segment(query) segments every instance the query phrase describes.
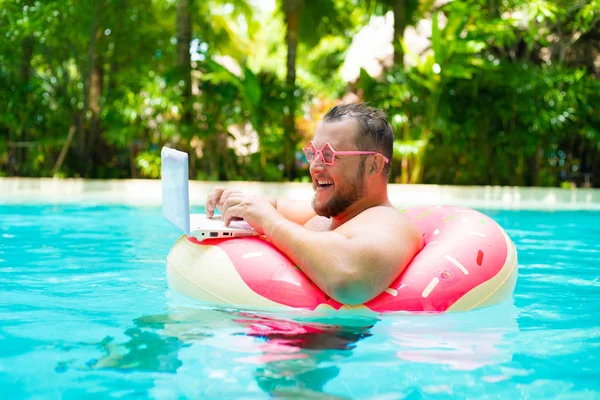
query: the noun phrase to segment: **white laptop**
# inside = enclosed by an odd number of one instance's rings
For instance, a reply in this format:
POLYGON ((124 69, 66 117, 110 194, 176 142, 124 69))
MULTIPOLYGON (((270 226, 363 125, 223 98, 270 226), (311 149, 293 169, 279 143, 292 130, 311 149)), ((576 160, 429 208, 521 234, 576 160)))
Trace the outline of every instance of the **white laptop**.
POLYGON ((162 208, 164 217, 172 224, 188 236, 201 240, 213 238, 225 238, 251 236, 260 235, 251 226, 244 221, 231 221, 230 226, 226 228, 220 216, 214 216, 211 220, 204 214, 190 214, 189 209, 188 153, 175 150, 167 147, 163 147, 161 153, 162 208))

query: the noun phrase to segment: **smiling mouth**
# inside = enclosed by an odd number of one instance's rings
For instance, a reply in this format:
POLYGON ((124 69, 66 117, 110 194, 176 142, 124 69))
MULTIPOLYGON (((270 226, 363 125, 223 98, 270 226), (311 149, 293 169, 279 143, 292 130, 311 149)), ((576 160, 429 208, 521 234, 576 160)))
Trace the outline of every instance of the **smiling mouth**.
POLYGON ((316 185, 317 190, 320 189, 325 189, 333 186, 333 181, 329 180, 317 180, 316 185))

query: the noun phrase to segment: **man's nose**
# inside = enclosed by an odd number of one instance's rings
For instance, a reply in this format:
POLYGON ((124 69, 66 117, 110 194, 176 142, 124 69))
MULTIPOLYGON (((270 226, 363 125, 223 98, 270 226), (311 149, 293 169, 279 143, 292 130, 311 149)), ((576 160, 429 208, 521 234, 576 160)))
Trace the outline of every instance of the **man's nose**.
POLYGON ((322 155, 317 155, 310 164, 310 171, 319 171, 324 169, 325 167, 325 165, 321 156, 322 155))

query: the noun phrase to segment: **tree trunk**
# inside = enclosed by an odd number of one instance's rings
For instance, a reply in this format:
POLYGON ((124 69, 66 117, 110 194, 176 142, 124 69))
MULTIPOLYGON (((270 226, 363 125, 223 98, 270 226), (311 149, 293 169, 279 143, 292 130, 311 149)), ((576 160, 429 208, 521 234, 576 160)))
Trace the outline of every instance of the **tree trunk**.
POLYGON ((92 96, 91 91, 93 76, 97 59, 97 42, 99 35, 99 14, 100 8, 98 3, 96 3, 94 9, 92 24, 90 28, 89 45, 88 51, 87 66, 80 68, 87 72, 83 79, 84 87, 83 99, 84 99, 83 107, 80 111, 80 117, 76 125, 75 140, 72 146, 77 159, 76 174, 84 176, 90 171, 90 164, 88 150, 87 151, 89 140, 86 131, 86 121, 92 96))
POLYGON ((60 169, 63 163, 70 146, 78 125, 77 120, 80 118, 77 114, 73 122, 70 127, 68 132, 67 137, 56 162, 53 168, 52 172, 52 176, 55 176, 60 169))
MULTIPOLYGON (((17 141, 27 142, 29 139, 28 134, 29 118, 29 111, 31 107, 29 103, 30 91, 30 82, 32 69, 31 66, 31 62, 33 55, 33 51, 34 41, 32 36, 28 36, 23 40, 21 45, 22 51, 19 69, 20 84, 23 89, 23 101, 22 108, 23 112, 20 113, 21 119, 17 133, 17 141)), ((20 175, 21 168, 26 159, 27 151, 26 147, 14 148, 15 160, 14 171, 16 175, 20 175)), ((28 1, 25 3, 32 5, 33 1, 28 1)))
MULTIPOLYGON (((408 154, 403 154, 401 160, 401 184, 409 184, 409 158, 408 154)), ((409 140, 409 123, 408 121, 403 124, 402 131, 402 137, 405 142, 409 140)))
POLYGON ((101 110, 101 98, 103 90, 104 68, 102 58, 95 51, 94 58, 94 67, 93 67, 90 81, 89 100, 89 109, 91 113, 90 129, 85 149, 86 159, 90 160, 90 156, 98 150, 96 146, 101 134, 101 124, 100 120, 101 110))
POLYGON ((191 59, 189 50, 192 36, 191 27, 191 4, 192 0, 179 0, 177 7, 177 19, 176 23, 177 35, 177 67, 180 82, 183 82, 182 93, 182 118, 180 122, 180 130, 182 135, 185 139, 190 150, 188 151, 190 159, 189 168, 189 176, 193 177, 196 175, 195 166, 195 149, 191 149, 191 139, 193 135, 193 130, 191 78, 191 59))
MULTIPOLYGON (((267 161, 265 143, 266 139, 266 135, 264 131, 264 123, 257 123, 253 125, 253 126, 258 135, 259 141, 259 147, 260 179, 265 181, 267 174, 266 175, 267 161)), ((261 111, 259 109, 257 106, 256 111, 257 113, 261 111)))
POLYGON ((498 0, 488 0, 488 5, 489 13, 492 18, 499 18, 500 16, 498 0))
POLYGON ((407 155, 403 155, 401 159, 401 184, 405 184, 409 183, 408 179, 409 175, 408 170, 408 159, 407 155))
POLYGON ((183 94, 183 122, 188 125, 191 121, 191 62, 190 54, 191 32, 191 21, 190 4, 192 0, 179 0, 177 7, 177 60, 180 77, 184 84, 182 92, 183 94))
POLYGON ((425 144, 414 156, 414 161, 411 172, 410 177, 409 183, 413 184, 417 184, 422 182, 423 174, 423 167, 425 156, 427 144, 428 140, 425 140, 425 144))
POLYGON ((130 142, 129 147, 129 157, 130 171, 130 175, 131 179, 139 179, 137 166, 136 164, 137 150, 137 146, 130 142))
POLYGON ((227 171, 229 170, 228 165, 229 156, 228 152, 227 141, 227 137, 228 135, 225 127, 223 127, 217 135, 217 152, 220 156, 218 159, 218 174, 217 179, 220 181, 228 181, 228 176, 227 171))
POLYGON ((287 94, 286 98, 287 102, 287 107, 284 117, 284 164, 286 168, 286 175, 289 181, 294 179, 296 175, 295 148, 297 142, 295 124, 296 101, 294 93, 296 88, 296 64, 300 17, 304 0, 284 0, 283 9, 285 14, 286 28, 287 66, 286 78, 287 94))
POLYGON ((112 156, 111 151, 102 134, 101 116, 102 112, 102 97, 104 93, 105 66, 103 41, 104 35, 103 18, 102 14, 107 5, 106 1, 97 1, 95 5, 95 10, 91 33, 91 41, 89 51, 86 102, 82 113, 83 119, 89 115, 89 132, 84 135, 85 127, 77 141, 80 145, 79 153, 80 159, 80 169, 86 177, 98 177, 98 166, 106 164, 112 156))
POLYGON ((33 54, 33 39, 30 35, 22 41, 22 51, 20 67, 19 73, 20 77, 21 83, 27 86, 31 77, 31 61, 33 54))
POLYGON ((394 22, 393 44, 394 48, 394 66, 402 66, 404 61, 404 53, 401 42, 403 40, 404 32, 406 28, 407 24, 407 15, 406 0, 395 0, 393 4, 394 22))
POLYGON ((540 171, 544 153, 544 148, 538 147, 535 152, 535 153, 530 156, 528 160, 529 167, 526 175, 525 186, 540 186, 540 171))

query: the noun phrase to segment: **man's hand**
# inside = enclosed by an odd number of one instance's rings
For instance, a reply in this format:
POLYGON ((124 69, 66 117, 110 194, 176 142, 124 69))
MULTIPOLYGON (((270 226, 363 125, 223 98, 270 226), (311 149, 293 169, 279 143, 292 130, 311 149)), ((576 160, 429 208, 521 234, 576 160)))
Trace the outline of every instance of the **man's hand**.
MULTIPOLYGON (((308 201, 300 201, 281 198, 278 199, 270 197, 248 196, 257 199, 262 199, 273 207, 277 212, 276 214, 299 225, 303 225, 316 215, 308 201)), ((224 206, 231 196, 246 196, 240 190, 232 189, 228 189, 221 187, 215 187, 209 194, 206 201, 206 214, 209 218, 213 217, 214 213, 217 208, 224 214, 225 213, 224 206)), ((251 225, 251 222, 247 220, 251 225)), ((245 215, 243 218, 246 219, 245 215)))
POLYGON ((241 193, 241 191, 234 189, 228 189, 221 187, 215 187, 209 194, 206 201, 206 214, 208 218, 212 218, 216 209, 222 210, 222 206, 229 196, 233 193, 241 193))
POLYGON ((242 219, 248 223, 254 229, 261 234, 265 234, 266 225, 270 223, 279 223, 278 219, 285 219, 275 208, 273 204, 266 198, 259 196, 246 195, 240 192, 234 192, 228 194, 227 198, 219 208, 223 214, 224 225, 229 226, 232 219, 242 219))
MULTIPOLYGON (((242 191, 235 189, 228 189, 221 187, 216 187, 208 195, 205 208, 206 208, 206 214, 208 218, 212 218, 214 214, 215 209, 219 209, 224 214, 223 206, 228 199, 232 194, 243 195, 242 191)), ((276 202, 272 199, 268 199, 268 202, 274 207, 276 207, 276 202)))

